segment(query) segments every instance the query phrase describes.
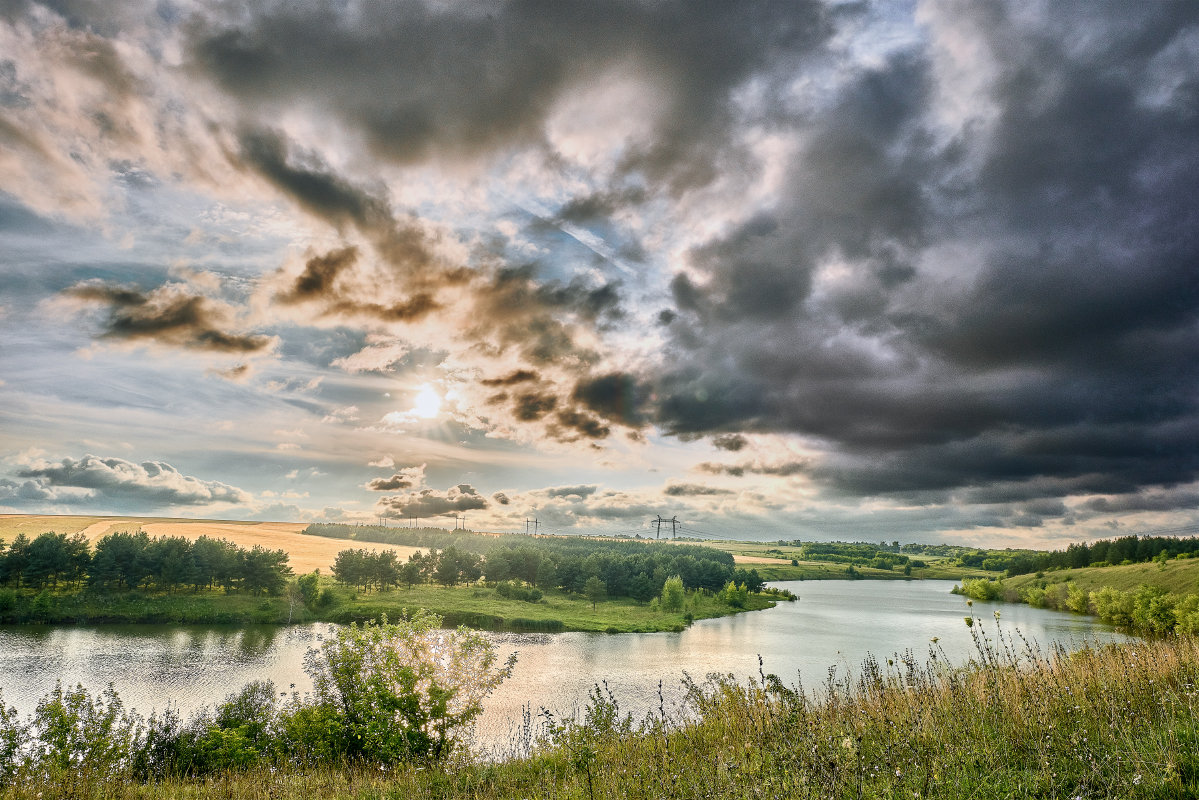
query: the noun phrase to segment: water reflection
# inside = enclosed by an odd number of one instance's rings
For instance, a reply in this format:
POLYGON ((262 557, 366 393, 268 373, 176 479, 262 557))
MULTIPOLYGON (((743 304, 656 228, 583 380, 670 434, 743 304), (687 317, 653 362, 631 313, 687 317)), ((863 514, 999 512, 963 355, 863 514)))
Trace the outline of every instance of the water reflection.
MULTIPOLYGON (((670 706, 679 701, 684 671, 699 679, 711 672, 730 673, 742 678, 757 675, 759 654, 765 670, 794 685, 801 676, 808 687, 822 683, 831 665, 842 673, 855 670, 869 652, 880 658, 910 650, 922 661, 933 638, 951 660, 964 664, 974 648, 962 616, 980 617, 993 632, 992 611, 1001 610, 1003 631, 1019 632, 1044 646, 1057 642, 1076 648, 1085 640, 1111 641, 1125 638, 1092 618, 1016 605, 976 603, 970 610, 962 598, 948 594, 951 582, 822 582, 783 583, 802 598, 767 611, 698 622, 683 633, 631 634, 494 634, 503 655, 516 650, 520 657, 512 678, 491 698, 478 727, 483 744, 502 745, 527 705, 535 713, 543 706, 562 716, 579 708, 596 682, 605 681, 625 708, 638 716, 658 706, 660 681, 670 706)), ((272 680, 282 692, 310 690, 302 659, 328 627, 322 624, 296 626, 201 627, 197 626, 0 627, 0 685, 5 701, 25 713, 60 680, 67 685, 81 683, 95 691, 112 682, 128 706, 145 713, 171 705, 186 716, 255 680, 272 680)))

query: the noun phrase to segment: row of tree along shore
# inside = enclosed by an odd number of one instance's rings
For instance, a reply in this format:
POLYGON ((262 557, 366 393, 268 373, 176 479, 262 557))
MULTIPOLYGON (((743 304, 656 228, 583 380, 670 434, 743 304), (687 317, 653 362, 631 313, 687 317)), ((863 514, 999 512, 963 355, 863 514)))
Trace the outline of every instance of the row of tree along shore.
POLYGON ((0 622, 272 622, 361 620, 414 607, 433 608, 453 622, 479 627, 527 630, 675 630, 695 619, 768 606, 788 592, 765 592, 764 583, 755 571, 735 568, 731 554, 705 547, 596 540, 521 538, 499 542, 479 536, 493 545, 484 555, 454 545, 413 554, 406 562, 392 549, 349 548, 338 553, 330 575, 293 575, 285 551, 253 547, 248 549, 214 538, 152 537, 140 531, 109 533, 92 546, 82 537, 49 532, 30 540, 20 535, 9 545, 0 542, 0 622), (601 616, 579 614, 585 604, 601 616))

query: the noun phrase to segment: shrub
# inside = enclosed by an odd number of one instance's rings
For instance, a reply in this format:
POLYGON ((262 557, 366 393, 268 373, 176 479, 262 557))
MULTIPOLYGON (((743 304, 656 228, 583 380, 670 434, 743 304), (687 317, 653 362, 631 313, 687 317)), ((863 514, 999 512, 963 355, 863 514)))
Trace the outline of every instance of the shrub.
POLYGON ((438 629, 442 618, 423 610, 394 624, 386 620, 331 629, 319 648, 309 651, 305 667, 313 681, 313 706, 338 720, 332 749, 350 758, 386 764, 416 758, 440 759, 451 750, 459 734, 482 712, 482 701, 510 674, 516 655, 499 667, 494 646, 479 633, 460 628, 452 632, 438 629))
POLYGON ((69 781, 94 779, 118 781, 130 766, 139 735, 140 720, 137 716, 126 713, 122 702, 111 685, 94 699, 83 686, 65 690, 59 683, 54 690, 39 702, 31 719, 28 731, 35 763, 52 779, 69 781))
POLYGON ((675 575, 666 580, 663 587, 661 597, 661 608, 670 612, 677 612, 682 610, 684 604, 685 598, 684 584, 680 576, 675 575))
POLYGON ((527 587, 516 581, 510 580, 505 580, 496 585, 496 591, 501 597, 533 603, 539 602, 542 598, 543 594, 541 590, 534 588, 527 587))
POLYGON ((953 593, 963 595, 975 599, 987 601, 1001 599, 1003 595, 1003 585, 1001 581, 994 581, 984 578, 975 579, 965 578, 959 587, 954 587, 953 593))
POLYGON ((1086 613, 1089 609, 1089 601, 1090 595, 1087 591, 1076 585, 1070 584, 1068 588, 1066 603, 1067 608, 1071 611, 1077 613, 1086 613))
POLYGON ((5 620, 15 617, 15 612, 17 605, 17 593, 15 589, 8 588, 6 589, 0 589, 0 620, 5 620))
POLYGON ((738 585, 730 581, 721 593, 721 599, 729 605, 735 608, 744 608, 748 600, 748 587, 744 584, 738 585))
POLYGON ((0 695, 0 788, 10 786, 16 782, 23 763, 22 747, 27 737, 27 729, 20 719, 15 708, 6 706, 2 695, 0 695))

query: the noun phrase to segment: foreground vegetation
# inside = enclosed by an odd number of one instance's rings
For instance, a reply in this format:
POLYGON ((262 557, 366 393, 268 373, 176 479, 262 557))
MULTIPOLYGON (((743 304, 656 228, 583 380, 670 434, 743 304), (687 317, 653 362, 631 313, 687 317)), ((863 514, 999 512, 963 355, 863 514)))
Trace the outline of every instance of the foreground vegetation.
MULTIPOLYGON (((379 702, 409 696, 415 683, 391 662, 393 680, 361 680, 376 695, 369 709, 392 708, 393 724, 378 729, 379 712, 353 718, 354 703, 326 703, 341 691, 328 682, 310 699, 274 700, 247 690, 173 733, 150 736, 155 727, 126 713, 111 694, 98 704, 105 725, 95 725, 96 700, 63 691, 45 701, 23 727, 11 712, 0 723, 0 759, 7 751, 4 798, 70 797, 153 798, 652 798, 1073 797, 1168 798, 1199 794, 1199 644, 1189 636, 1077 651, 1045 651, 974 627, 977 657, 964 669, 948 665, 934 646, 925 662, 907 655, 863 664, 855 676, 831 674, 822 685, 806 691, 767 675, 745 683, 714 675, 700 683, 686 680, 687 704, 680 712, 662 707, 639 721, 622 712, 617 699, 598 686, 578 719, 535 718, 514 738, 504 759, 479 758, 457 744, 470 719, 448 726, 449 738, 398 735, 439 716, 424 694, 413 704, 379 702), (351 743, 355 731, 369 737, 369 747, 351 743)), ((481 680, 492 683, 503 667, 488 661, 481 680)), ((356 682, 344 686, 357 699, 356 682)), ((334 651, 352 655, 354 646, 334 651)))

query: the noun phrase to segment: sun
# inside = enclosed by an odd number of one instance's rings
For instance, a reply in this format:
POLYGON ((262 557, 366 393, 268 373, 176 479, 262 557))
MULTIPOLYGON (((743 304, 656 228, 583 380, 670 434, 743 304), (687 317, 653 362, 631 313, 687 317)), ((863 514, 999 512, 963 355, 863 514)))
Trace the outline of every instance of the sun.
POLYGON ((441 398, 430 384, 426 383, 421 386, 414 400, 414 404, 411 413, 417 417, 425 419, 432 419, 439 414, 441 407, 441 398))

